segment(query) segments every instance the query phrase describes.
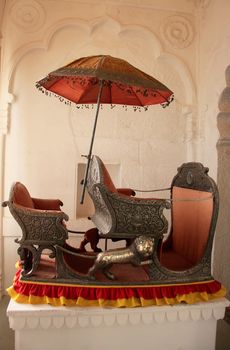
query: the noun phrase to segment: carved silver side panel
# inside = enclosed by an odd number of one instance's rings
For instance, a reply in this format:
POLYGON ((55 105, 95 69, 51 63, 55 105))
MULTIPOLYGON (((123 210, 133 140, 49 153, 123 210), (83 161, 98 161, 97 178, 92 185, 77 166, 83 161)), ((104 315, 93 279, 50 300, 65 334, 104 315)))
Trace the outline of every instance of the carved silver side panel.
POLYGON ((160 238, 163 234, 167 232, 168 227, 168 223, 163 213, 164 208, 170 208, 170 203, 164 200, 141 200, 140 202, 132 198, 120 198, 120 196, 116 194, 109 194, 108 192, 107 197, 109 202, 114 211, 116 219, 116 225, 114 234, 120 233, 127 234, 127 236, 135 236, 141 234, 150 235, 154 235, 155 238, 160 238))

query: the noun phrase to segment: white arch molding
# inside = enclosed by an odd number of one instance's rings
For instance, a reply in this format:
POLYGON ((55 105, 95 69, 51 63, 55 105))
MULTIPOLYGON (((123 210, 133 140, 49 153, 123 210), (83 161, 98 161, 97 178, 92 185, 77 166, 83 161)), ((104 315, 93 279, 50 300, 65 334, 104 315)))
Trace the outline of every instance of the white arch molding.
MULTIPOLYGON (((172 68, 172 70, 178 72, 181 78, 181 83, 184 85, 183 88, 185 92, 185 99, 180 102, 184 105, 196 104, 196 97, 195 87, 189 70, 183 61, 175 55, 163 51, 162 45, 158 37, 150 30, 140 25, 122 25, 117 21, 107 16, 88 21, 74 18, 70 18, 58 21, 49 27, 42 39, 32 41, 16 50, 10 59, 7 71, 4 75, 6 80, 8 81, 8 93, 11 93, 10 88, 13 77, 18 64, 24 56, 33 50, 48 50, 51 42, 57 33, 65 28, 72 27, 78 28, 90 38, 98 34, 104 27, 108 31, 116 33, 117 37, 120 39, 127 39, 127 42, 135 45, 136 38, 141 35, 144 37, 146 42, 151 43, 152 48, 151 50, 152 58, 161 62, 167 62, 172 68)), ((145 57, 143 56, 138 59, 140 61, 145 57)), ((127 50, 132 51, 129 46, 127 50)))

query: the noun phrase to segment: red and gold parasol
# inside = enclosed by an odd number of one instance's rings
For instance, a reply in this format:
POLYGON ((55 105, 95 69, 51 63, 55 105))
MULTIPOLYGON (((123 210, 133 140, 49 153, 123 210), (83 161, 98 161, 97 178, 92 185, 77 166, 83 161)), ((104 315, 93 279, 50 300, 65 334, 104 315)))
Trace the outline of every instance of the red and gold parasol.
POLYGON ((117 58, 107 55, 99 55, 80 58, 63 67, 49 73, 47 77, 37 82, 36 87, 46 93, 49 91, 67 103, 84 104, 97 104, 96 112, 91 141, 89 150, 82 197, 81 204, 83 202, 89 167, 89 163, 91 158, 100 104, 122 105, 140 107, 145 107, 151 105, 160 104, 165 108, 173 99, 173 92, 160 82, 142 71, 136 68, 123 59, 117 58))

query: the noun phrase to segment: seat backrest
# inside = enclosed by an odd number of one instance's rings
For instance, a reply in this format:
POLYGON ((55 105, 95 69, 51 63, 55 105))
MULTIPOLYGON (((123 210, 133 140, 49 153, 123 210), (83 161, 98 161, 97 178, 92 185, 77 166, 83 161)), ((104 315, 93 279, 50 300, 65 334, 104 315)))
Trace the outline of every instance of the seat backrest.
MULTIPOLYGON (((203 167, 203 165, 199 163, 185 163, 178 169, 178 173, 172 183, 172 246, 174 251, 189 260, 192 265, 194 265, 198 263, 204 255, 205 251, 208 246, 208 241, 213 239, 216 224, 218 209, 218 190, 213 180, 207 175, 208 169, 203 167)), ((212 243, 210 245, 208 254, 211 254, 212 243)))
POLYGON ((112 192, 117 192, 117 191, 107 170, 105 166, 99 157, 93 156, 90 163, 87 181, 87 189, 90 196, 94 204, 95 210, 95 214, 91 218, 94 223, 100 232, 105 233, 110 232, 110 231, 114 224, 114 221, 111 212, 104 194, 101 190, 101 187, 112 192))
POLYGON ((18 182, 16 182, 12 188, 11 199, 14 204, 16 204, 29 208, 34 208, 34 204, 32 199, 27 189, 22 183, 18 182))
POLYGON ((98 158, 98 160, 100 164, 102 172, 102 181, 104 184, 108 189, 110 191, 114 193, 118 192, 117 191, 117 190, 114 184, 106 167, 100 158, 98 158))
POLYGON ((98 184, 99 183, 103 185, 110 191, 115 193, 118 191, 117 190, 114 184, 106 167, 103 162, 99 157, 94 155, 91 160, 90 163, 89 174, 88 172, 87 187, 90 194, 90 190, 94 184, 98 184))

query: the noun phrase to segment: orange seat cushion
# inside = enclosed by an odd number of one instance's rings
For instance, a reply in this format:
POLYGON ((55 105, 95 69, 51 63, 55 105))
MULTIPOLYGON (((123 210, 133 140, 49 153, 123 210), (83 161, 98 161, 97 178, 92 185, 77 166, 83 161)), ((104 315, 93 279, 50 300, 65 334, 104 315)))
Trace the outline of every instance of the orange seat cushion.
POLYGON ((16 204, 29 208, 34 208, 34 204, 32 199, 28 191, 24 185, 18 182, 17 182, 14 187, 13 202, 16 204))
POLYGON ((112 192, 115 193, 117 193, 117 190, 113 182, 107 169, 104 164, 103 162, 102 165, 102 166, 104 181, 105 186, 112 192))

